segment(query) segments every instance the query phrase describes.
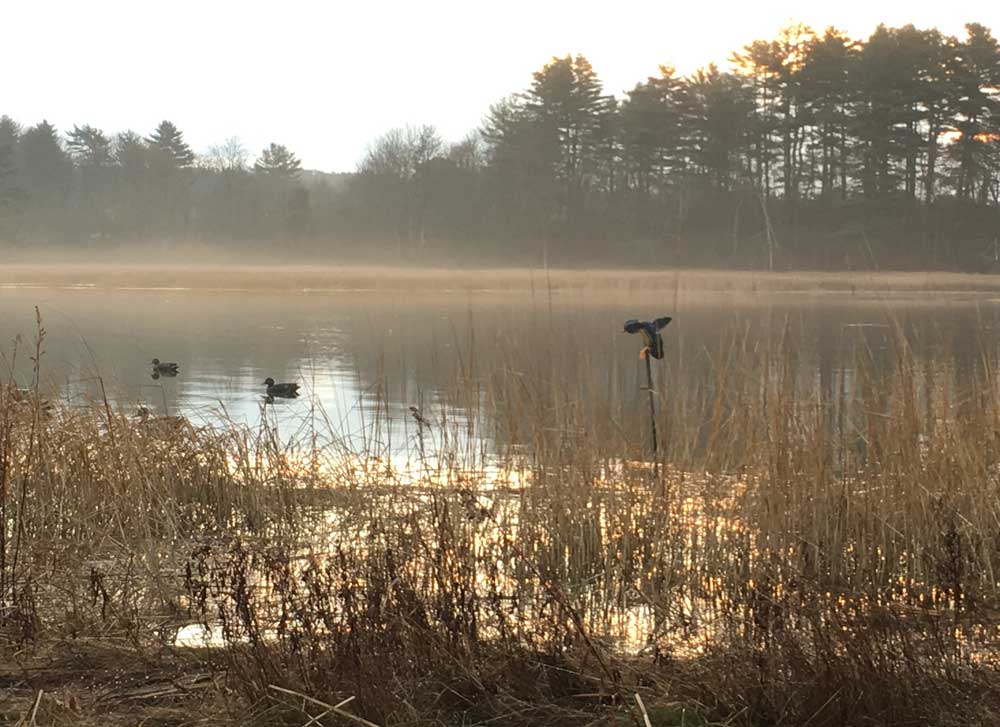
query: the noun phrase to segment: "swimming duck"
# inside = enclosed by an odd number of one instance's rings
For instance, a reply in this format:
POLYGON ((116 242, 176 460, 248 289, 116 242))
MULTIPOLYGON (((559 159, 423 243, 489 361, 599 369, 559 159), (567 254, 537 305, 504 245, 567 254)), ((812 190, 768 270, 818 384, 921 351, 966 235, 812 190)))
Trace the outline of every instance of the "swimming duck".
POLYGON ((267 397, 292 398, 296 398, 298 395, 299 384, 295 383, 280 383, 276 384, 273 378, 269 377, 262 383, 267 387, 267 397))
POLYGON ((157 358, 153 358, 151 363, 155 374, 167 376, 176 376, 179 372, 179 368, 177 363, 167 362, 162 362, 157 358))

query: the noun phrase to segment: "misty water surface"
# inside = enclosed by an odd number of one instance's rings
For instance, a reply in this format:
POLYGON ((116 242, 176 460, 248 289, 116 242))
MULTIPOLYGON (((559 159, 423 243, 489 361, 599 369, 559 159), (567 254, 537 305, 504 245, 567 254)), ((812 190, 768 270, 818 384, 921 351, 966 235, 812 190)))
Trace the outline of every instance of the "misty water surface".
MULTIPOLYGON (((395 439, 394 447, 411 445, 415 428, 407 407, 418 405, 431 417, 439 415, 441 394, 458 375, 530 360, 535 349, 553 377, 570 376, 584 360, 601 388, 600 395, 637 408, 644 402, 638 340, 621 332, 625 318, 673 314, 675 319, 665 332, 669 353, 689 363, 677 379, 668 362, 658 363, 659 374, 676 386, 704 384, 720 361, 725 344, 738 330, 753 339, 795 334, 801 391, 828 386, 834 375, 853 366, 852 347, 861 341, 878 357, 888 350, 891 325, 898 322, 927 371, 940 370, 955 378, 982 362, 982 340, 991 340, 1000 306, 990 295, 928 295, 907 297, 804 295, 671 301, 631 302, 625 292, 588 298, 572 295, 391 293, 283 293, 9 287, 0 289, 0 341, 4 377, 12 372, 19 386, 31 386, 36 305, 46 331, 40 385, 47 395, 69 406, 86 406, 104 395, 129 414, 142 405, 154 412, 185 415, 198 423, 234 422, 256 426, 264 407, 264 377, 301 383, 303 396, 293 401, 276 400, 267 410, 284 437, 293 438, 317 427, 359 448, 371 435, 378 400, 389 404, 377 436, 395 439), (154 357, 180 364, 179 377, 151 379, 150 360, 154 357), (560 343, 553 353, 549 339, 560 343)), ((461 418, 460 404, 450 415, 461 418)))

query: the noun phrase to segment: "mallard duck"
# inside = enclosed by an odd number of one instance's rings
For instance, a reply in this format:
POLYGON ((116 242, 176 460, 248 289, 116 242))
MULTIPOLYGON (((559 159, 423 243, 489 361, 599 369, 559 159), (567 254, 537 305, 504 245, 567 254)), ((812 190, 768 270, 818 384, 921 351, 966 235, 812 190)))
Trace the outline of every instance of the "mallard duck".
POLYGON ((268 397, 291 398, 296 398, 298 395, 299 384, 295 383, 275 383, 273 378, 269 377, 262 383, 267 387, 266 392, 268 397))
POLYGON ((179 372, 179 368, 177 363, 167 362, 162 362, 157 358, 153 358, 151 363, 155 374, 167 376, 176 376, 179 372))
POLYGON ((134 417, 137 425, 157 430, 161 433, 165 433, 169 431, 180 429, 188 424, 188 420, 183 417, 177 416, 159 416, 152 414, 148 408, 144 406, 139 406, 134 417))

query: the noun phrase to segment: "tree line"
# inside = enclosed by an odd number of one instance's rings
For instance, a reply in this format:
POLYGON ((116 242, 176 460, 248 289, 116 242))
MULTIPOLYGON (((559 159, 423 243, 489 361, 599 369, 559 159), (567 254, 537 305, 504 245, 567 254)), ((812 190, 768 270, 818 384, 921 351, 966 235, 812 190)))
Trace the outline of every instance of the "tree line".
MULTIPOLYGON (((288 203, 285 191, 302 170, 300 160, 282 144, 270 144, 249 167, 249 154, 235 137, 197 157, 185 140, 183 134, 171 121, 162 121, 147 137, 130 130, 111 136, 90 125, 76 126, 62 133, 46 120, 24 129, 7 115, 0 117, 0 241, 37 248, 48 244, 99 245, 114 241, 127 243, 153 239, 178 239, 190 234, 213 237, 237 234, 237 221, 259 225, 277 209, 295 216, 295 194, 288 203)), ((265 225, 272 234, 283 233, 281 224, 265 225)))
POLYGON ((480 128, 450 144, 430 125, 394 129, 371 141, 353 175, 307 174, 289 148, 273 143, 254 161, 235 137, 196 157, 175 125, 165 120, 145 138, 130 131, 112 137, 88 125, 59 132, 45 121, 23 129, 7 117, 0 118, 0 238, 11 244, 126 244, 146 240, 200 240, 320 254, 414 261, 471 260, 536 264, 711 265, 756 268, 895 268, 1000 269, 1000 46, 988 28, 970 22, 961 38, 913 27, 879 27, 862 42, 832 28, 820 33, 797 23, 733 52, 728 72, 711 65, 685 77, 667 66, 619 96, 608 93, 584 55, 554 58, 534 74, 527 88, 491 105, 480 128))

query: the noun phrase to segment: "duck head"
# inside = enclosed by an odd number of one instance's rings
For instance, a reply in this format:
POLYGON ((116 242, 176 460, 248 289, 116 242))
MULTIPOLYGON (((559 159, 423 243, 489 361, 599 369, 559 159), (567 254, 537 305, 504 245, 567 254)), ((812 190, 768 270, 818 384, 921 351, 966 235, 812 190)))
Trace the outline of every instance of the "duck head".
POLYGON ((263 382, 263 385, 270 386, 274 386, 275 382, 273 378, 269 377, 263 382))

